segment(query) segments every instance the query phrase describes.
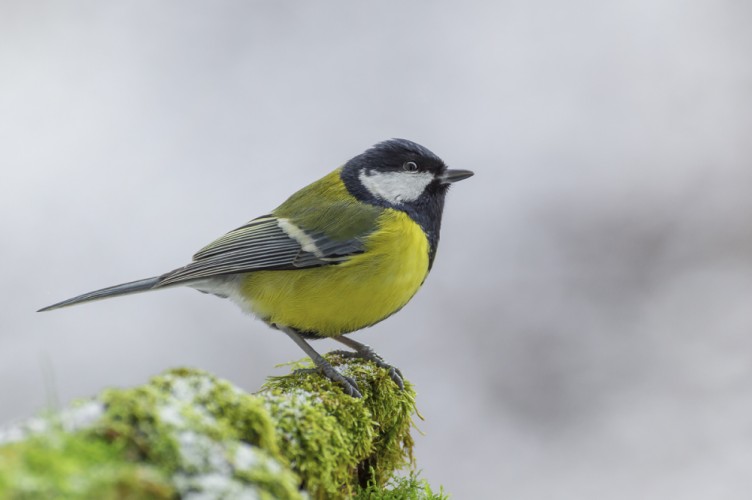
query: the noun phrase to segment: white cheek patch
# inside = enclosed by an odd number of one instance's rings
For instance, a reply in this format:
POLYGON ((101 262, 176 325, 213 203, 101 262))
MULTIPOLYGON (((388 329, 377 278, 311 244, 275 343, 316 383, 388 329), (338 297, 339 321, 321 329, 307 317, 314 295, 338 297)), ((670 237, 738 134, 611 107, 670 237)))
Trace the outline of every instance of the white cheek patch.
POLYGON ((359 178, 361 183, 373 196, 394 204, 414 201, 418 199, 434 178, 433 174, 429 172, 419 172, 415 173, 405 172, 387 172, 361 171, 359 178))

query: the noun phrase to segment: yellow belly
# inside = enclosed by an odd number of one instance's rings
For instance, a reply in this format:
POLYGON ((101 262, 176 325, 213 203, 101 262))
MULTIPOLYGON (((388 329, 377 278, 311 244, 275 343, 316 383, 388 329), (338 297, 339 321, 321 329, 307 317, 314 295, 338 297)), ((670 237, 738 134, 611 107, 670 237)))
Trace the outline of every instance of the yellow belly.
POLYGON ((381 230, 375 232, 365 240, 365 252, 336 265, 300 270, 262 271, 248 274, 241 282, 241 293, 247 299, 252 311, 265 321, 324 336, 335 336, 353 331, 375 324, 402 308, 419 289, 428 272, 428 242, 422 229, 403 212, 387 209, 379 218, 381 230))

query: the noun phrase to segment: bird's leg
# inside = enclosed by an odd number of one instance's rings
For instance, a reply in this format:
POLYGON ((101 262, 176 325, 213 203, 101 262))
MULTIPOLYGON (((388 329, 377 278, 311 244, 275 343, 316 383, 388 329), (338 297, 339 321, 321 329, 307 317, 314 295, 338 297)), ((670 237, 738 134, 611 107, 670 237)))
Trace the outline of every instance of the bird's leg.
POLYGON ((324 358, 304 339, 292 328, 275 325, 275 327, 287 334, 311 359, 314 363, 319 371, 331 380, 341 385, 347 394, 356 398, 361 398, 362 396, 356 383, 353 379, 342 374, 338 371, 324 358))
POLYGON ((333 337, 333 339, 353 349, 356 352, 344 351, 334 351, 338 354, 349 358, 357 357, 371 361, 380 367, 386 369, 389 373, 390 377, 397 385, 400 389, 404 389, 403 377, 399 369, 385 362, 383 358, 380 356, 369 346, 344 336, 333 337))

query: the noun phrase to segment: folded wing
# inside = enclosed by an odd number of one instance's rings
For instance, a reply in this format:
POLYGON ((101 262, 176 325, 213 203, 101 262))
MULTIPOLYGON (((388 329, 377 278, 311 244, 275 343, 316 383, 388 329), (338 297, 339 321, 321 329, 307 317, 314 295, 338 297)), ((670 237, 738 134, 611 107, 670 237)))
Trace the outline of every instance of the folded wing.
POLYGON ((338 239, 327 236, 324 232, 306 231, 298 227, 288 219, 269 215, 253 220, 221 237, 205 247, 195 254, 191 263, 162 276, 157 286, 161 287, 216 276, 265 270, 297 269, 336 264, 364 251, 363 239, 370 231, 348 237, 344 239, 338 239))

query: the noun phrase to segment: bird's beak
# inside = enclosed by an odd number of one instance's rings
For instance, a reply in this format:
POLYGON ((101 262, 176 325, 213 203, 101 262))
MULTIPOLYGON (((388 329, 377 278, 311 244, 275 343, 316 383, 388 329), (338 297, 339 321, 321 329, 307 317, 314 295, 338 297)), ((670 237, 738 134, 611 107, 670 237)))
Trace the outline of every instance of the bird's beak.
POLYGON ((441 182, 445 184, 453 183, 470 177, 474 175, 474 172, 467 170, 455 169, 451 169, 445 171, 441 178, 441 182))

